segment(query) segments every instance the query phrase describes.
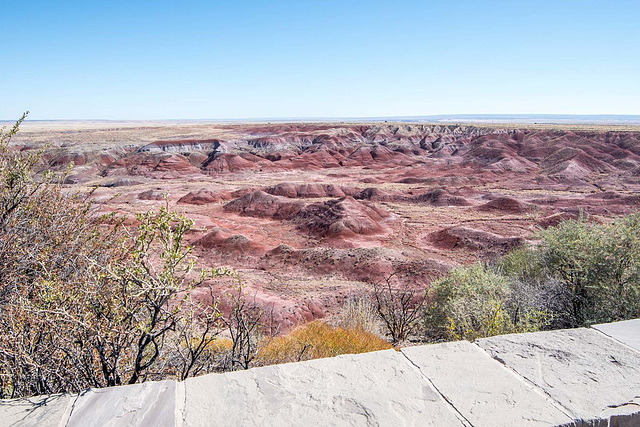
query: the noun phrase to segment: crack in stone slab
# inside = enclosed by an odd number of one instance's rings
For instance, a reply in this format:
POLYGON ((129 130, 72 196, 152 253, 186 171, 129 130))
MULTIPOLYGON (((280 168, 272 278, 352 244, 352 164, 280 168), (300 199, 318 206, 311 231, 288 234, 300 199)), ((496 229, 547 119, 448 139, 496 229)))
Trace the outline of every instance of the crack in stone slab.
POLYGON ((422 371, 419 366, 414 363, 404 352, 400 351, 404 357, 409 363, 412 366, 417 370, 420 376, 428 382, 438 395, 442 398, 461 420, 462 422, 467 424, 468 426, 473 427, 473 425, 453 404, 435 385, 432 380, 427 377, 422 371))

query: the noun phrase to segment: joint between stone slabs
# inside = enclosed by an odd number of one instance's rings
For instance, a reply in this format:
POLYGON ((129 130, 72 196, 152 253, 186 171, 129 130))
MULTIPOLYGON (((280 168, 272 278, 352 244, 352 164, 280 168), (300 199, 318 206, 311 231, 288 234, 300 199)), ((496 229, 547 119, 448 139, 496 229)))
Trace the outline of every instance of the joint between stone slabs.
POLYGON ((432 388, 446 403, 451 410, 453 410, 456 415, 460 420, 464 424, 470 427, 474 427, 472 423, 458 410, 455 406, 435 385, 431 379, 427 377, 417 365, 409 358, 407 354, 400 350, 399 352, 403 355, 406 360, 418 373, 432 388))
POLYGON ((75 405, 80 396, 82 392, 78 393, 76 393, 70 400, 64 413, 60 421, 59 426, 62 427, 67 427, 71 418, 71 416, 75 407, 75 405))
POLYGON ((471 343, 492 359, 497 361, 500 365, 514 377, 524 384, 537 394, 541 396, 565 415, 569 418, 574 420, 577 423, 574 425, 581 425, 582 420, 574 413, 552 397, 547 392, 519 374, 513 369, 505 364, 504 361, 499 358, 493 356, 478 344, 476 339, 471 343))
POLYGON ((589 329, 596 331, 604 336, 609 339, 614 341, 619 344, 637 353, 640 353, 640 352, 637 348, 633 347, 618 339, 590 325, 589 329))
POLYGON ((175 380, 176 384, 175 397, 175 409, 174 407, 175 425, 177 427, 183 427, 185 419, 186 397, 186 389, 184 381, 175 380))

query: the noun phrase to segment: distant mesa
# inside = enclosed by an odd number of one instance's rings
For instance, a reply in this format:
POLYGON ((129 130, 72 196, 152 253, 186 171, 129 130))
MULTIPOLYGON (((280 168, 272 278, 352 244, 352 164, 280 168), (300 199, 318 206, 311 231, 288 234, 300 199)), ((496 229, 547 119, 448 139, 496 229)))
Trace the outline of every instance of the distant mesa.
POLYGON ((122 174, 123 167, 128 175, 141 175, 155 178, 170 179, 184 175, 213 175, 259 171, 311 171, 332 168, 359 168, 383 173, 358 177, 358 181, 373 184, 385 182, 437 185, 467 185, 493 179, 497 175, 518 176, 525 180, 588 187, 591 178, 606 174, 609 180, 618 179, 635 184, 640 178, 640 134, 636 132, 596 132, 563 130, 491 128, 483 126, 431 125, 417 123, 413 124, 365 124, 337 125, 323 124, 239 125, 233 128, 233 137, 225 140, 216 138, 202 139, 159 140, 141 147, 106 151, 97 156, 72 150, 50 154, 48 160, 57 169, 73 161, 75 165, 94 165, 110 174, 122 174), (379 176, 398 168, 398 174, 379 176))

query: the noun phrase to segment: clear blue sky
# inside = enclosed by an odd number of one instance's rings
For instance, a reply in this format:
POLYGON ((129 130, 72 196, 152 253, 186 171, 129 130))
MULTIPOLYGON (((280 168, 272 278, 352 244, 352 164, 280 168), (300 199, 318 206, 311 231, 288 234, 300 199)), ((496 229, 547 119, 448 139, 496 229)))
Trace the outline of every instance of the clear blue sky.
POLYGON ((12 119, 28 108, 32 119, 142 119, 298 117, 356 117, 478 113, 640 114, 640 0, 553 0, 327 1, 112 1, 16 1, 0 0, 3 21, 0 27, 0 119, 12 119))

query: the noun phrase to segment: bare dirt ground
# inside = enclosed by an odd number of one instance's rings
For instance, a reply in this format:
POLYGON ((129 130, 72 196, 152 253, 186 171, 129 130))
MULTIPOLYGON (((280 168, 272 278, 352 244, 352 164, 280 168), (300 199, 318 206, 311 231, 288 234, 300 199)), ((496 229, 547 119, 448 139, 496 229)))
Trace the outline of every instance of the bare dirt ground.
POLYGON ((636 210, 640 204, 640 130, 632 127, 570 126, 518 126, 379 123, 211 123, 173 122, 27 122, 12 143, 17 149, 28 150, 46 146, 47 167, 61 171, 73 165, 64 183, 71 189, 86 191, 96 188, 92 196, 102 212, 116 211, 128 215, 160 207, 166 193, 174 209, 196 220, 197 229, 188 237, 202 266, 229 266, 241 272, 251 292, 266 306, 272 307, 285 328, 306 320, 334 315, 348 295, 370 289, 372 284, 395 272, 404 272, 403 280, 422 286, 454 266, 495 257, 535 237, 535 231, 584 212, 601 221, 636 210))

